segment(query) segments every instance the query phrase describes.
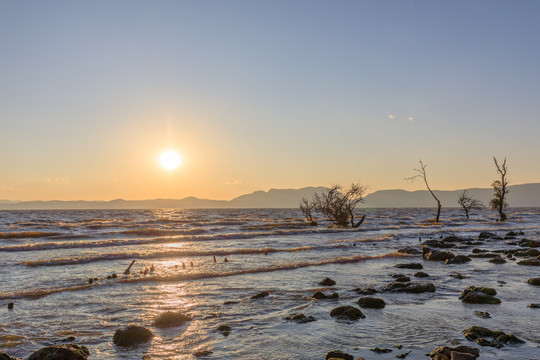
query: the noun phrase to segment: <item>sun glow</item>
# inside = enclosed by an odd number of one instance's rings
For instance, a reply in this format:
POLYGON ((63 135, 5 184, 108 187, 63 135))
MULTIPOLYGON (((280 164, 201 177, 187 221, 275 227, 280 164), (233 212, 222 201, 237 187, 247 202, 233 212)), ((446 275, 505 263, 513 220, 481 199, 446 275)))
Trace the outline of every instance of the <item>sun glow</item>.
POLYGON ((167 150, 162 153, 159 157, 159 162, 162 167, 170 171, 175 169, 181 164, 182 160, 180 156, 176 151, 172 150, 167 150))

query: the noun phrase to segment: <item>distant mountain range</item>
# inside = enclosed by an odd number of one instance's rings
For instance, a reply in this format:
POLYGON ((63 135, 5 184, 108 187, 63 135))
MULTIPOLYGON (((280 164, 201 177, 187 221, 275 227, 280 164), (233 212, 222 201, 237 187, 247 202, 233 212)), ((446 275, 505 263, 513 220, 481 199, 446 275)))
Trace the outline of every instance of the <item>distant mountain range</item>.
MULTIPOLYGON (((109 201, 28 201, 20 202, 4 200, 0 200, 0 210, 62 209, 144 209, 167 208, 296 208, 303 197, 311 198, 312 194, 324 191, 325 187, 307 187, 299 189, 272 189, 268 191, 256 191, 250 194, 245 194, 228 201, 224 200, 213 200, 190 197, 179 199, 129 200, 118 199, 109 201)), ((425 190, 414 191, 396 190, 380 190, 366 196, 365 201, 361 206, 370 208, 387 207, 432 207, 436 205, 431 195, 425 190)), ((540 183, 514 185, 509 187, 508 201, 511 207, 540 207, 540 183)), ((456 207, 458 195, 462 190, 446 191, 433 191, 441 202, 443 207, 456 207)), ((494 191, 489 188, 473 188, 468 190, 471 195, 487 205, 492 197, 494 191)))

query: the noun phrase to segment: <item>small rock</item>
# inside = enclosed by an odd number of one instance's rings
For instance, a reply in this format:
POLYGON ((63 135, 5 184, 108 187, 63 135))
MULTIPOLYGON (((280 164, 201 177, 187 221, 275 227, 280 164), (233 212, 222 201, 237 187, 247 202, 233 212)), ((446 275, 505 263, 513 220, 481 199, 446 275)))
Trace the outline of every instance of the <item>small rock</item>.
POLYGON ((464 303, 477 304, 500 304, 501 300, 493 296, 497 294, 496 293, 495 289, 491 288, 470 286, 470 287, 464 290, 460 298, 464 303))
POLYGON ((434 250, 432 250, 425 255, 425 259, 431 261, 445 261, 454 257, 455 255, 448 251, 434 250))
POLYGON ((316 321, 316 319, 312 316, 307 316, 303 314, 299 313, 298 314, 294 314, 284 318, 286 320, 290 320, 295 321, 298 323, 306 323, 316 321))
POLYGON ((62 345, 55 345, 46 347, 39 350, 35 352, 26 359, 28 360, 87 360, 90 354, 90 353, 87 347, 73 344, 66 344, 62 345))
POLYGON ((388 353, 393 351, 392 349, 384 348, 382 348, 377 347, 369 349, 372 351, 380 354, 381 353, 388 353))
POLYGON ((15 309, 14 308, 14 304, 15 303, 12 302, 8 303, 7 308, 9 310, 15 309))
POLYGON ((415 255, 417 254, 421 254, 422 252, 418 249, 411 247, 404 247, 406 248, 402 248, 398 249, 397 253, 411 254, 415 255))
POLYGON ((230 326, 226 325, 221 325, 216 329, 220 332, 226 337, 229 335, 232 330, 232 328, 230 326))
POLYGON ((456 273, 452 275, 454 278, 460 279, 460 280, 465 278, 462 274, 458 273, 456 273))
POLYGON ((487 328, 478 326, 473 326, 463 331, 463 333, 468 340, 472 341, 476 341, 479 345, 484 346, 490 346, 500 348, 507 344, 517 345, 525 342, 513 335, 505 333, 501 331, 493 331, 487 328), (490 340, 486 338, 492 338, 490 340))
POLYGON ((419 263, 403 263, 395 265, 396 268, 411 269, 423 269, 423 265, 419 263))
POLYGON ((478 237, 480 239, 488 239, 496 237, 496 234, 488 232, 481 232, 478 237))
POLYGON ((235 301, 226 301, 225 300, 224 305, 228 305, 237 304, 241 302, 239 301, 233 300, 235 301))
POLYGON ((94 283, 94 279, 93 278, 89 278, 88 281, 89 284, 93 284, 94 283))
POLYGON ((0 350, 0 360, 18 360, 18 359, 9 355, 3 351, 0 350))
POLYGON ((251 299, 256 299, 263 298, 269 296, 269 293, 267 291, 263 291, 255 295, 251 296, 251 299))
POLYGON ((429 274, 428 274, 424 272, 416 272, 414 275, 414 277, 418 277, 422 278, 429 277, 429 274))
POLYGON ((431 292, 435 292, 436 288, 432 283, 407 283, 393 282, 385 287, 385 291, 395 292, 416 293, 431 292))
POLYGON ((452 258, 448 259, 445 260, 445 264, 462 264, 471 261, 471 259, 469 256, 461 255, 457 255, 452 258))
POLYGON ((532 303, 527 306, 530 308, 540 308, 540 303, 532 303))
POLYGON ((356 289, 352 290, 361 295, 371 295, 379 292, 375 289, 371 287, 365 287, 363 288, 354 288, 356 289))
POLYGON ((168 311, 159 315, 155 320, 154 325, 158 328, 162 328, 176 326, 181 326, 186 322, 192 320, 188 316, 178 313, 168 311))
POLYGON ((352 360, 354 360, 354 356, 351 355, 343 352, 339 350, 333 350, 327 353, 325 358, 326 360, 333 359, 352 360))
POLYGON ((476 311, 474 312, 476 316, 483 318, 491 318, 490 314, 487 312, 480 311, 476 311))
POLYGON ((360 309, 350 306, 340 306, 335 308, 330 312, 330 316, 334 317, 341 320, 357 320, 361 318, 365 318, 365 316, 361 311, 360 309))
POLYGON ((116 345, 125 347, 140 344, 148 341, 154 336, 151 331, 141 326, 135 325, 130 325, 125 328, 116 330, 113 337, 113 341, 116 345))
POLYGON ((336 285, 336 282, 333 280, 327 277, 320 282, 318 284, 322 286, 332 286, 336 285))
POLYGON ((412 280, 407 276, 399 274, 395 275, 397 276, 393 276, 395 282, 409 282, 412 280))
POLYGON ((327 295, 322 292, 319 291, 312 295, 312 298, 320 300, 323 299, 334 299, 339 298, 339 294, 334 292, 330 295, 327 295))
POLYGON ((115 273, 111 275, 112 280, 113 279, 116 279, 118 277, 117 274, 116 275, 115 273))
POLYGON ((527 283, 532 284, 530 285, 540 286, 540 277, 538 278, 531 278, 527 280, 527 283))
POLYGON ((540 266, 540 259, 534 258, 530 259, 528 259, 520 261, 516 264, 521 265, 536 266, 540 266))
POLYGON ((213 353, 213 352, 209 350, 206 350, 202 351, 198 351, 192 354, 196 357, 204 357, 209 355, 213 353))
POLYGON ((442 360, 446 359, 451 360, 455 360, 459 359, 464 360, 475 359, 479 356, 480 350, 474 347, 464 346, 451 347, 445 346, 441 346, 434 351, 428 355, 433 359, 438 359, 442 360))
POLYGON ((406 352, 401 354, 396 355, 396 358, 403 359, 407 357, 411 352, 413 350, 410 350, 406 352))
POLYGON ((382 299, 375 297, 362 297, 356 302, 360 307, 365 308, 369 308, 380 309, 385 307, 385 301, 382 299))
POLYGON ((488 261, 491 263, 497 264, 501 264, 506 263, 506 260, 505 260, 499 256, 497 256, 492 258, 488 261))

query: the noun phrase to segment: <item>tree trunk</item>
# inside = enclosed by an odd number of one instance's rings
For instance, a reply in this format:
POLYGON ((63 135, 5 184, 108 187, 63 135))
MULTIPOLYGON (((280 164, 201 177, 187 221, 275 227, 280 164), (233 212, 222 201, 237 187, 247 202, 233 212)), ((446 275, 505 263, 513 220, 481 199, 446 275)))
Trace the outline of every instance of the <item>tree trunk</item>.
POLYGON ((469 214, 468 209, 465 208, 465 211, 467 220, 469 220, 469 214))
POLYGON ((366 216, 367 215, 363 215, 362 217, 357 224, 353 224, 354 229, 355 228, 358 228, 363 222, 366 216))
POLYGON ((438 223, 439 221, 441 209, 441 204, 439 200, 437 198, 437 206, 438 206, 437 210, 437 214, 435 222, 438 223))

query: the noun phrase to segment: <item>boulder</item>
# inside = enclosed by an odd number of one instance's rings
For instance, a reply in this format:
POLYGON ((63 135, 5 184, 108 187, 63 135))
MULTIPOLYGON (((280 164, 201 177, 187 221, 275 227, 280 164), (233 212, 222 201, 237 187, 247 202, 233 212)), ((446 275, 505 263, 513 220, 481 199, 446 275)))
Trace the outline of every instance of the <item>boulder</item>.
POLYGON ((496 293, 495 289, 486 287, 481 287, 471 286, 464 290, 460 298, 464 303, 477 304, 500 304, 501 300, 493 296, 497 294, 496 293))
POLYGON ((316 319, 312 316, 307 316, 303 314, 299 313, 298 314, 294 314, 284 318, 285 320, 289 320, 294 321, 298 323, 306 323, 316 321, 316 319))
POLYGON ((269 296, 269 293, 267 291, 263 291, 255 295, 251 296, 251 299, 256 299, 263 298, 269 296))
POLYGON ((464 360, 475 359, 479 356, 480 350, 474 347, 464 346, 451 347, 445 346, 441 346, 428 355, 433 359, 439 359, 458 360, 456 359, 464 360))
POLYGON ((423 257, 427 260, 434 261, 445 261, 454 257, 454 256, 455 255, 448 251, 436 250, 432 250, 428 253, 423 257))
POLYGON ((497 237, 496 234, 489 232, 481 232, 478 237, 480 239, 488 239, 497 237))
POLYGON ((339 350, 333 350, 327 353, 325 358, 326 360, 333 359, 352 360, 354 360, 354 356, 351 355, 343 352, 339 350))
POLYGON ((411 269, 419 269, 417 270, 423 269, 423 265, 419 263, 403 263, 395 265, 396 268, 411 269))
POLYGON ((350 306, 340 306, 331 310, 330 315, 331 316, 341 320, 357 320, 361 318, 365 318, 365 316, 360 309, 350 306))
POLYGON ((471 261, 471 258, 468 256, 462 255, 458 255, 451 258, 445 260, 445 264, 463 264, 463 263, 471 261))
POLYGON ((523 344, 524 341, 511 334, 507 334, 501 331, 493 331, 487 328, 478 326, 473 326, 463 331, 463 333, 468 340, 472 341, 476 341, 479 345, 484 346, 490 346, 500 348, 507 344, 516 345, 523 344))
POLYGON ((431 292, 435 292, 436 288, 432 283, 407 283, 393 282, 385 287, 385 291, 394 292, 417 293, 431 292))
POLYGON ((497 264, 501 264, 506 263, 506 260, 505 260, 499 256, 496 256, 492 258, 488 261, 491 263, 497 264))
POLYGON ((414 275, 414 277, 418 277, 422 278, 429 277, 429 274, 428 274, 424 272, 416 272, 414 275))
POLYGON ((146 342, 150 340, 154 336, 150 330, 138 325, 130 325, 125 328, 116 330, 113 337, 113 341, 116 345, 125 347, 132 346, 146 342))
POLYGON ((540 259, 534 258, 530 258, 532 259, 528 259, 520 261, 516 264, 520 265, 535 266, 540 266, 540 259))
POLYGON ((46 347, 39 350, 30 355, 26 360, 85 360, 89 358, 90 353, 87 347, 74 344, 64 344, 62 345, 55 345, 46 347))
POLYGON ((529 250, 517 251, 516 250, 515 255, 521 257, 535 257, 539 255, 540 255, 540 250, 536 249, 527 249, 529 250))
POLYGON ((333 280, 327 277, 320 282, 318 284, 322 286, 332 286, 336 285, 336 282, 333 280))
POLYGON ((360 307, 365 308, 369 308, 380 309, 385 307, 385 301, 382 299, 375 297, 362 297, 356 302, 360 307))
POLYGON ((527 280, 527 283, 532 284, 530 285, 540 286, 540 277, 538 278, 531 278, 527 280))
POLYGON ((320 300, 323 299, 334 299, 339 298, 339 294, 335 292, 329 295, 327 295, 322 292, 318 291, 312 295, 312 298, 320 300))
POLYGON ((155 327, 160 328, 170 327, 175 326, 181 326, 186 322, 192 319, 183 314, 169 311, 161 314, 157 317, 154 323, 155 327))
POLYGON ((16 358, 11 356, 4 352, 0 350, 0 360, 19 360, 16 358))

